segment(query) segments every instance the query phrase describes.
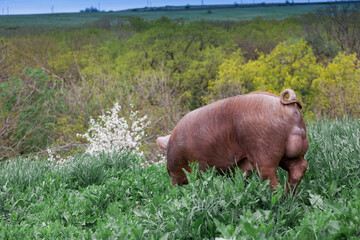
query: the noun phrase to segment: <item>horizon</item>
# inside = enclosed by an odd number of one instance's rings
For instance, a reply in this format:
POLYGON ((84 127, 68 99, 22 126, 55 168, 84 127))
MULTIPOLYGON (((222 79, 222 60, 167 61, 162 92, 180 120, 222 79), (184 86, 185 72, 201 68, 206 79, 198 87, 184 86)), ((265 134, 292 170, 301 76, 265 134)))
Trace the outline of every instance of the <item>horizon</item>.
MULTIPOLYGON (((286 0, 226 0, 221 1, 217 0, 133 0, 131 4, 124 1, 104 0, 85 0, 80 2, 78 1, 75 2, 70 0, 50 0, 46 1, 42 0, 33 0, 29 1, 23 0, 0 0, 0 15, 17 15, 40 14, 63 13, 76 13, 91 7, 98 9, 100 11, 119 11, 139 8, 152 7, 177 6, 183 6, 220 5, 247 4, 257 4, 264 3, 268 4, 273 3, 285 3, 286 0)), ((326 2, 334 2, 336 1, 318 0, 294 0, 293 3, 304 3, 311 2, 309 3, 326 2)), ((292 3, 292 0, 288 1, 292 3)))

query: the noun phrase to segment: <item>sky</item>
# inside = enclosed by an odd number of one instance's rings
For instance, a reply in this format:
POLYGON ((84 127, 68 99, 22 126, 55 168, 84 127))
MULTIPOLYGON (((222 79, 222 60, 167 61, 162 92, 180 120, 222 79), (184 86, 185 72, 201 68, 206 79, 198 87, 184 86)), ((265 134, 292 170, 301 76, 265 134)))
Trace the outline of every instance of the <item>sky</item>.
MULTIPOLYGON (((136 8, 150 7, 169 6, 199 5, 203 3, 207 5, 214 4, 234 4, 235 2, 240 3, 259 3, 263 2, 268 3, 281 2, 285 2, 285 0, 129 0, 57 0, 0 0, 0 15, 27 14, 47 13, 78 12, 85 9, 85 8, 94 7, 98 9, 108 11, 112 10, 115 11, 136 8)), ((308 0, 293 0, 296 2, 308 2, 308 0)), ((325 1, 323 0, 316 0, 317 1, 325 1)), ((310 0, 312 2, 315 0, 310 0)))

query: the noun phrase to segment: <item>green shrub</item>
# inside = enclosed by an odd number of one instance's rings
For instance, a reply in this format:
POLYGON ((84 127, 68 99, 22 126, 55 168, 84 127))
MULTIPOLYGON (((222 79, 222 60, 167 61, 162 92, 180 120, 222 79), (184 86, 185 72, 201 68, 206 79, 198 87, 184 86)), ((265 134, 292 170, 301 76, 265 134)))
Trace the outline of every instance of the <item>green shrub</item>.
POLYGON ((0 145, 0 160, 34 152, 40 149, 44 149, 49 143, 51 134, 55 123, 58 112, 62 110, 62 96, 58 94, 56 87, 57 82, 50 80, 49 76, 40 70, 35 70, 27 68, 22 78, 10 78, 0 84, 0 100, 1 104, 0 125, 1 132, 0 145))

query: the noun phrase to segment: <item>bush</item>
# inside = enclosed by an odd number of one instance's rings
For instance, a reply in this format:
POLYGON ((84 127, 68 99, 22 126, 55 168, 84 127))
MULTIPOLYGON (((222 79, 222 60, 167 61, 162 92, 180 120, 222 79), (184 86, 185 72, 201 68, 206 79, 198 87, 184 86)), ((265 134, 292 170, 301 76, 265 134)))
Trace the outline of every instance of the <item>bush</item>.
POLYGON ((314 87, 318 92, 315 100, 317 104, 314 104, 315 112, 322 115, 326 115, 332 117, 347 115, 357 117, 355 116, 360 116, 360 110, 359 106, 360 98, 360 61, 357 59, 355 54, 348 55, 340 52, 334 59, 334 60, 325 67, 318 78, 314 82, 314 87))
POLYGON ((62 110, 62 96, 57 93, 56 85, 56 81, 51 81, 48 75, 40 70, 34 70, 29 68, 26 69, 22 79, 18 78, 10 78, 0 84, 0 100, 1 104, 0 115, 0 160, 15 157, 24 154, 28 154, 43 149, 49 144, 52 133, 58 112, 62 110))
POLYGON ((130 113, 129 120, 124 117, 119 118, 119 112, 121 108, 119 104, 115 103, 113 108, 105 113, 105 114, 99 117, 98 122, 90 118, 90 127, 86 133, 80 136, 86 139, 90 143, 85 152, 92 155, 97 155, 101 153, 124 152, 136 151, 142 157, 144 153, 140 151, 141 143, 145 135, 145 128, 151 123, 147 120, 147 116, 140 118, 137 117, 138 112, 134 111, 130 113))
POLYGON ((298 98, 305 102, 306 110, 310 111, 313 103, 312 82, 318 75, 320 66, 316 61, 311 48, 307 44, 305 40, 301 39, 299 40, 293 39, 279 44, 270 54, 261 54, 257 60, 245 62, 241 51, 236 52, 227 60, 220 65, 217 79, 211 82, 209 88, 211 92, 211 98, 216 99, 247 93, 254 91, 268 91, 277 94, 281 93, 284 88, 292 88, 296 93, 298 98))
POLYGON ((298 19, 294 18, 289 18, 282 20, 273 20, 265 19, 261 17, 256 17, 249 21, 240 21, 235 23, 229 30, 230 35, 234 40, 238 46, 243 52, 246 60, 256 60, 259 56, 260 53, 268 54, 280 43, 285 41, 291 38, 299 38, 303 36, 303 31, 300 24, 298 19))
POLYGON ((297 40, 295 39, 278 44, 270 54, 260 54, 259 59, 246 62, 241 51, 235 52, 220 65, 217 78, 209 84, 210 95, 207 99, 207 102, 239 94, 243 94, 255 91, 268 91, 279 95, 283 89, 290 88, 296 92, 297 98, 302 100, 305 106, 303 111, 306 117, 312 118, 315 115, 326 115, 330 117, 339 117, 343 115, 358 116, 359 112, 358 103, 360 94, 359 89, 359 64, 355 54, 351 55, 340 53, 332 62, 325 66, 317 61, 311 48, 304 39, 297 40))

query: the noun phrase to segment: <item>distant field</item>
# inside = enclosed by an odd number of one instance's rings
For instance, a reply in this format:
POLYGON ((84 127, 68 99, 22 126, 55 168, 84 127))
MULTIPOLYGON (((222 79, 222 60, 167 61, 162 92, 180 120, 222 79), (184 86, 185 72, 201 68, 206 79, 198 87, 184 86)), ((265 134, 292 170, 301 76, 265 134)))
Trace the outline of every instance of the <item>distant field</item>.
POLYGON ((105 12, 101 13, 70 13, 48 14, 26 15, 20 15, 0 16, 0 27, 7 28, 33 26, 40 26, 45 27, 49 26, 62 27, 74 27, 93 22, 104 17, 110 17, 114 16, 119 17, 141 17, 149 20, 153 20, 165 16, 174 19, 183 19, 186 21, 191 21, 203 19, 210 20, 248 20, 257 17, 262 17, 268 19, 280 19, 297 16, 309 12, 313 12, 317 9, 327 5, 296 5, 294 6, 279 6, 263 7, 241 8, 234 8, 203 10, 193 10, 173 11, 140 11, 142 10, 134 11, 105 12))
POLYGON ((204 19, 209 20, 249 20, 255 17, 262 17, 268 19, 283 19, 289 17, 293 17, 310 12, 313 12, 322 7, 327 5, 297 5, 295 6, 280 6, 262 7, 240 8, 215 9, 207 10, 169 11, 160 11, 134 12, 130 12, 122 13, 122 15, 127 16, 140 16, 146 19, 152 20, 158 18, 162 16, 166 16, 173 19, 183 19, 187 21, 191 21, 204 19))
POLYGON ((68 27, 77 26, 96 21, 103 17, 112 14, 110 13, 61 13, 57 14, 46 14, 24 15, 20 15, 0 16, 0 27, 15 27, 36 26, 49 26, 64 27, 68 27))

